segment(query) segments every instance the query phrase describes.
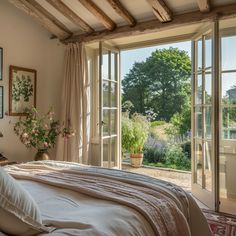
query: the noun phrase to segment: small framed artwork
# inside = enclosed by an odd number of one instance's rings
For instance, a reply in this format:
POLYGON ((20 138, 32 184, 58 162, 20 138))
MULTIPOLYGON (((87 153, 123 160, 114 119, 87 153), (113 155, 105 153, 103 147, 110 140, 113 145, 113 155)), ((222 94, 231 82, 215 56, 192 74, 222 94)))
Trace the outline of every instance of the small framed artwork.
POLYGON ((0 86, 0 119, 4 118, 3 117, 4 109, 3 111, 3 106, 4 98, 3 100, 4 96, 4 93, 3 86, 0 86))
POLYGON ((26 115, 25 111, 27 108, 36 107, 36 92, 37 74, 36 70, 14 66, 10 66, 9 85, 9 115, 12 116, 21 116, 26 115))
POLYGON ((3 48, 0 47, 0 81, 3 80, 3 48))

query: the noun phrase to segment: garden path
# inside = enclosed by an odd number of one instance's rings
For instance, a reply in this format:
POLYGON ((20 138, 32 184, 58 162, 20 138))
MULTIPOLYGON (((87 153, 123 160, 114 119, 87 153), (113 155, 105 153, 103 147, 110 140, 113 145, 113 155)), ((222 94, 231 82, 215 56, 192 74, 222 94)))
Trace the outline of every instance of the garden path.
POLYGON ((138 168, 133 168, 130 164, 126 163, 123 163, 122 166, 122 170, 128 171, 132 172, 146 175, 163 180, 173 183, 181 187, 188 192, 192 191, 191 190, 191 172, 183 171, 177 171, 173 170, 154 167, 149 167, 145 166, 138 168))

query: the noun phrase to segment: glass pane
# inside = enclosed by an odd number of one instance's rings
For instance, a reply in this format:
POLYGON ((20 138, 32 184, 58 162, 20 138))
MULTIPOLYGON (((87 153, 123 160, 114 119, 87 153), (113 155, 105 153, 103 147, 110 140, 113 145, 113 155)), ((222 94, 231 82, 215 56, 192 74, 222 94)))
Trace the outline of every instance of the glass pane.
POLYGON ((221 45, 222 49, 221 51, 222 59, 221 57, 222 67, 222 71, 227 70, 235 70, 236 68, 236 47, 232 45, 236 45, 236 36, 231 36, 229 37, 223 37, 221 40, 221 45))
POLYGON ((202 108, 200 107, 196 107, 195 109, 196 123, 196 128, 195 126, 196 130, 196 136, 198 137, 202 137, 202 108))
POLYGON ((205 143, 205 158, 204 163, 205 163, 204 167, 205 169, 204 168, 205 180, 205 187, 208 191, 212 191, 212 145, 210 141, 205 143))
POLYGON ((198 40, 197 43, 197 70, 201 69, 202 67, 202 40, 198 40))
POLYGON ((107 81, 103 81, 103 106, 105 107, 109 107, 109 82, 107 81))
POLYGON ((194 145, 196 145, 195 150, 196 150, 195 155, 195 159, 196 161, 195 166, 196 176, 196 180, 197 184, 198 184, 202 186, 202 168, 203 164, 202 147, 202 143, 201 145, 200 141, 196 140, 196 144, 194 145))
POLYGON ((116 53, 112 52, 111 55, 111 80, 113 80, 117 81, 116 66, 116 53))
POLYGON ((212 107, 206 107, 205 110, 205 130, 206 128, 205 133, 205 138, 210 139, 212 134, 212 126, 211 128, 212 120, 212 107))
POLYGON ((111 137, 111 155, 112 167, 116 166, 117 164, 116 165, 117 161, 117 137, 113 137, 112 139, 111 137))
POLYGON ((109 79, 109 60, 108 53, 104 53, 102 56, 102 77, 103 81, 105 79, 109 79))
POLYGON ((103 136, 105 136, 109 135, 109 118, 110 110, 105 109, 104 111, 103 109, 103 136))
POLYGON ((197 89, 196 94, 197 92, 196 96, 197 96, 196 100, 196 104, 202 104, 202 76, 203 75, 199 74, 197 76, 197 89))
POLYGON ((224 107, 222 113, 222 133, 223 139, 236 139, 236 110, 235 106, 234 108, 228 107, 224 107))
POLYGON ((117 134, 117 110, 111 110, 111 134, 117 134))
POLYGON ((222 87, 221 91, 222 95, 222 103, 225 104, 236 104, 236 73, 222 73, 222 87))
POLYGON ((205 104, 210 104, 212 101, 212 74, 205 74, 205 104))
POLYGON ((108 167, 108 151, 109 153, 108 139, 104 139, 103 142, 103 165, 104 167, 108 167))
POLYGON ((115 83, 111 82, 111 107, 117 107, 117 83, 115 83))
POLYGON ((206 71, 210 71, 212 67, 212 42, 211 35, 207 35, 205 41, 205 65, 206 71))

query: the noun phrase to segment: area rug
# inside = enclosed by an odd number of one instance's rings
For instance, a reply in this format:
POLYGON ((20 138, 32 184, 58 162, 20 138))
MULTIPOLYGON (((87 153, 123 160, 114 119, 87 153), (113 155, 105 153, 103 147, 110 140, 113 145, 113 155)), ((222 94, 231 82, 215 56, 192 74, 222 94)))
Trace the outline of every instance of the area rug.
POLYGON ((202 209, 203 213, 205 216, 212 231, 214 236, 236 236, 236 217, 229 217, 224 215, 220 213, 217 213, 213 211, 205 209, 202 209))

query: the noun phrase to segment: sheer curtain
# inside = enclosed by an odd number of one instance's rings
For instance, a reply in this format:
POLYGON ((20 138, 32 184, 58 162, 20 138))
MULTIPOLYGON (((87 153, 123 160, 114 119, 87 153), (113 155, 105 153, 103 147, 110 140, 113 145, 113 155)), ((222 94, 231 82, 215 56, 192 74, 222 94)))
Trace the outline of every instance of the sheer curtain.
POLYGON ((71 126, 75 131, 75 136, 68 139, 60 137, 58 139, 56 156, 56 160, 79 162, 79 163, 88 164, 89 132, 89 83, 87 73, 87 59, 86 55, 85 46, 81 43, 67 44, 65 59, 65 68, 62 91, 61 106, 61 116, 60 121, 68 126, 71 126))

